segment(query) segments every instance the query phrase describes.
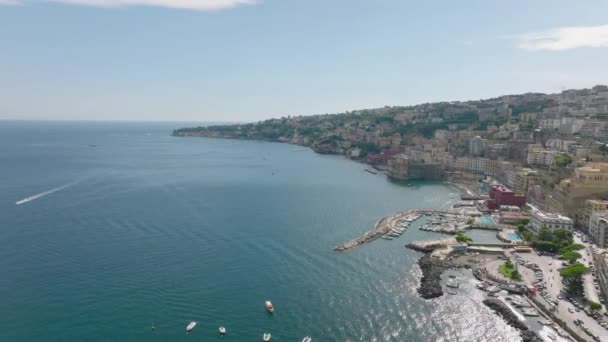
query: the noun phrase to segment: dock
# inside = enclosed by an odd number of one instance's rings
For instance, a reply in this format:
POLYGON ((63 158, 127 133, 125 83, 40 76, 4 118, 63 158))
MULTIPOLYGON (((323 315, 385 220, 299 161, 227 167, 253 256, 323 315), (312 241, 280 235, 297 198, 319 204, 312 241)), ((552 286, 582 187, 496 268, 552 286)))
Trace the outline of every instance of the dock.
POLYGON ((447 210, 407 210, 409 211, 400 212, 392 216, 380 219, 371 230, 366 232, 357 238, 346 242, 334 248, 334 250, 339 252, 346 251, 368 242, 375 240, 388 233, 392 230, 398 227, 399 224, 403 222, 412 222, 423 215, 434 215, 439 214, 449 216, 462 216, 459 212, 447 210))

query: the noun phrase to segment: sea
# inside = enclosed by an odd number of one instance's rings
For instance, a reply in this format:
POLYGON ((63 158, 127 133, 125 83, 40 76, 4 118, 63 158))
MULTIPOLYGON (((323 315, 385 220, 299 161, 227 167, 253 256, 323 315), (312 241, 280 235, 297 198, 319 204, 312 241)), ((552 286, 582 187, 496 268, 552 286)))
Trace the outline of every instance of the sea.
MULTIPOLYGON (((447 208, 459 199, 459 191, 441 182, 393 183, 383 175, 364 171, 370 167, 339 156, 319 155, 304 147, 278 143, 220 139, 171 137, 171 131, 191 123, 69 122, 0 121, 0 341, 261 341, 263 333, 272 333, 272 341, 300 341, 307 335, 314 341, 519 341, 518 333, 481 303, 483 296, 475 287, 469 271, 458 272, 459 293, 430 300, 421 299, 416 291, 421 273, 416 263, 421 254, 403 247, 410 241, 438 237, 442 234, 421 231, 419 221, 398 239, 374 241, 342 254, 332 248, 372 228, 377 219, 411 208, 447 208), (273 315, 265 311, 264 300, 272 300, 276 309, 273 315), (191 320, 199 324, 189 335, 184 329, 191 320), (219 336, 218 326, 226 326, 227 335, 219 336)), ((479 241, 495 242, 494 232, 478 231, 473 237, 479 241)))

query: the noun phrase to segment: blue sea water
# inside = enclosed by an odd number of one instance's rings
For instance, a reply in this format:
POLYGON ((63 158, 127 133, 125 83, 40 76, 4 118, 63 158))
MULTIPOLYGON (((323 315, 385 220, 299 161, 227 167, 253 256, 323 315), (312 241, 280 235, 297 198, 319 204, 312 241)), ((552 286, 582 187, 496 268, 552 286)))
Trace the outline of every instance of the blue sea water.
POLYGON ((0 341, 259 341, 264 332, 272 332, 273 341, 299 341, 308 334, 316 341, 518 341, 517 333, 481 303, 482 295, 475 291, 468 275, 462 274, 462 294, 425 301, 416 295, 420 271, 415 263, 421 254, 404 248, 406 242, 439 235, 418 230, 416 223, 401 238, 391 241, 379 240, 344 254, 335 253, 332 247, 369 229, 381 217, 409 208, 444 208, 458 199, 458 192, 440 183, 395 184, 381 176, 364 172, 365 166, 337 156, 319 155, 296 146, 262 142, 170 137, 171 130, 186 124, 172 123, 4 122, 0 125, 0 341), (272 316, 263 309, 265 300, 272 300, 277 310, 272 316), (199 323, 193 333, 185 335, 185 326, 193 320, 199 323), (216 333, 220 324, 229 332, 223 339, 216 333))

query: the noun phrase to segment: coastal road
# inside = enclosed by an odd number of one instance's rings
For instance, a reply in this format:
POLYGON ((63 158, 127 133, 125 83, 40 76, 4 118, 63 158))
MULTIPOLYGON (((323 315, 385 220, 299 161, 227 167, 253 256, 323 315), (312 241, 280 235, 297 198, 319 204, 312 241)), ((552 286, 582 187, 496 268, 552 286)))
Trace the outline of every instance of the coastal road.
MULTIPOLYGON (((583 279, 584 283, 585 297, 589 300, 599 303, 599 296, 597 291, 593 282, 593 276, 590 274, 586 274, 583 279)), ((590 244, 584 243, 576 233, 574 236, 574 243, 580 243, 586 247, 578 252, 583 256, 583 260, 579 261, 589 268, 589 263, 593 261, 590 244)))
MULTIPOLYGON (((548 256, 540 256, 534 252, 532 253, 523 253, 517 254, 525 260, 538 265, 543 273, 543 280, 551 301, 557 301, 556 314, 560 319, 566 322, 567 326, 573 330, 579 332, 579 335, 591 341, 592 339, 574 323, 574 319, 580 319, 586 327, 590 330, 592 334, 599 336, 602 342, 608 342, 608 330, 602 327, 591 317, 586 314, 582 311, 576 312, 574 305, 565 299, 559 300, 557 298, 563 288, 561 277, 556 269, 560 267, 561 261, 548 256)), ((529 286, 535 280, 534 272, 527 268, 519 265, 520 272, 524 274, 524 279, 529 286)), ((538 293, 536 297, 546 308, 550 307, 550 303, 538 293)))

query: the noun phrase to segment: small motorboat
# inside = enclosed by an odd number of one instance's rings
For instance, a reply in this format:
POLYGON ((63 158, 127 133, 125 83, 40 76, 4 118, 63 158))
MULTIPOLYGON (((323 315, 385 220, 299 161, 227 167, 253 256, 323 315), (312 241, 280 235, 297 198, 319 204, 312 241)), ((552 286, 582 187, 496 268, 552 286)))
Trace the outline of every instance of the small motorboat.
POLYGON ((187 332, 191 332, 195 327, 198 324, 194 321, 191 322, 187 325, 186 330, 187 332))
POLYGON ((220 326, 218 329, 220 334, 226 334, 226 330, 224 326, 220 326))
POLYGON ((275 312, 274 311, 274 307, 271 301, 266 301, 265 304, 266 309, 271 313, 275 312))
POLYGON ((383 238, 381 239, 389 240, 393 240, 393 238, 385 235, 381 237, 383 238))
POLYGON ((307 336, 303 338, 302 342, 310 342, 312 341, 311 337, 307 336))
POLYGON ((451 295, 457 295, 457 292, 449 290, 446 292, 451 295))
POLYGON ((263 341, 267 342, 271 340, 271 334, 269 333, 264 333, 263 336, 263 341))

